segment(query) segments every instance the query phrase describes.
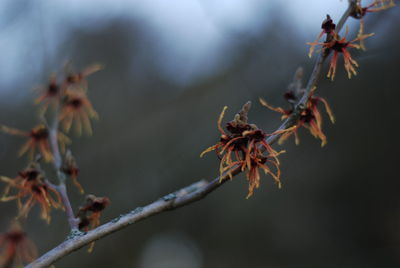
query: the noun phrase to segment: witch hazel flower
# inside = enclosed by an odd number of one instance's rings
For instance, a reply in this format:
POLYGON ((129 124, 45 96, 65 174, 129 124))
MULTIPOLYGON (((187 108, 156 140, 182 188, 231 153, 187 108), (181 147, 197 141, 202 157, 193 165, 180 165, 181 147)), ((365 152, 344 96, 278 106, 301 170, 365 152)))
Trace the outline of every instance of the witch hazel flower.
POLYGON ((64 129, 67 133, 74 122, 75 126, 76 134, 81 135, 83 128, 87 134, 91 136, 92 132, 91 119, 98 119, 98 114, 94 109, 92 105, 85 92, 81 91, 68 91, 65 95, 62 101, 62 105, 61 112, 59 118, 64 129))
MULTIPOLYGON (((100 225, 100 220, 101 214, 108 205, 109 205, 110 201, 108 197, 98 197, 94 195, 90 194, 86 196, 85 203, 79 209, 77 215, 78 220, 79 218, 79 230, 87 232, 90 229, 94 229, 100 225)), ((94 242, 92 242, 89 247, 88 252, 92 252, 94 247, 94 242)))
POLYGON ((336 24, 333 23, 333 21, 329 15, 328 14, 326 18, 322 23, 321 28, 322 30, 314 42, 310 42, 306 43, 311 46, 310 47, 308 55, 311 58, 316 46, 322 44, 318 42, 322 37, 325 34, 335 36, 336 34, 335 30, 336 28, 336 24))
MULTIPOLYGON (((37 151, 42 155, 46 162, 50 162, 53 158, 49 141, 49 131, 46 125, 40 124, 33 128, 29 131, 23 131, 13 128, 8 127, 0 124, 0 131, 7 134, 19 136, 27 138, 27 141, 23 144, 18 153, 19 157, 27 153, 30 161, 32 161, 37 151)), ((63 152, 65 150, 65 146, 71 142, 69 138, 62 133, 58 131, 57 139, 60 147, 63 152)))
POLYGON ((65 72, 66 74, 65 79, 63 84, 66 88, 68 90, 81 90, 86 91, 88 87, 87 77, 96 72, 103 69, 103 66, 100 64, 94 64, 87 67, 81 71, 77 72, 73 71, 70 64, 65 65, 65 72))
POLYGON ((14 178, 9 178, 4 176, 0 176, 0 181, 4 182, 7 184, 1 197, 0 200, 4 202, 9 201, 16 200, 18 205, 19 211, 18 218, 26 218, 34 205, 38 203, 41 208, 41 218, 45 220, 48 224, 50 221, 50 212, 52 208, 64 208, 62 204, 61 197, 57 190, 45 180, 44 175, 37 162, 32 162, 28 167, 18 173, 20 174, 14 178))
MULTIPOLYGON (((356 60, 353 59, 349 51, 350 48, 360 49, 361 45, 355 43, 363 40, 371 36, 375 34, 374 33, 358 35, 354 40, 348 41, 346 38, 348 32, 346 29, 346 33, 344 37, 340 37, 339 35, 335 34, 331 41, 320 43, 317 44, 320 45, 325 49, 329 49, 333 51, 333 55, 329 66, 329 70, 327 76, 329 78, 333 81, 336 75, 337 63, 339 54, 343 55, 344 62, 344 66, 350 80, 351 76, 357 74, 356 68, 359 66, 356 60)), ((309 45, 314 46, 314 43, 308 43, 309 45)))
POLYGON ((49 79, 49 81, 47 85, 38 89, 39 93, 39 95, 34 101, 35 104, 41 104, 40 110, 39 114, 43 114, 48 110, 49 106, 54 106, 59 103, 60 97, 62 95, 62 91, 63 91, 62 87, 58 84, 57 79, 55 74, 52 74, 49 79))
MULTIPOLYGON (((322 130, 322 117, 320 112, 318 106, 321 102, 325 107, 325 109, 329 117, 331 122, 334 123, 335 119, 332 111, 328 103, 324 98, 316 96, 314 94, 316 87, 314 87, 311 91, 305 108, 300 112, 299 118, 294 126, 290 129, 289 129, 280 136, 278 143, 281 144, 289 138, 290 136, 294 135, 296 144, 297 146, 300 142, 298 135, 298 129, 302 127, 306 128, 312 136, 321 140, 321 146, 325 146, 327 142, 326 136, 322 130)), ((269 104, 262 98, 259 99, 261 104, 269 109, 282 114, 281 120, 285 120, 293 114, 295 108, 293 103, 297 101, 299 97, 296 92, 290 91, 284 94, 284 98, 291 104, 291 109, 284 109, 280 107, 274 107, 269 104)))
MULTIPOLYGON (((360 24, 359 29, 358 36, 360 36, 364 35, 364 19, 365 15, 369 13, 382 11, 395 6, 395 4, 393 0, 375 0, 370 4, 366 6, 363 7, 361 3, 362 1, 363 0, 359 0, 356 2, 356 6, 353 11, 350 15, 351 16, 356 19, 360 19, 360 24)), ((363 40, 360 40, 360 47, 362 50, 366 50, 363 40)))
POLYGON ((215 151, 220 161, 220 179, 225 173, 232 179, 232 171, 235 167, 239 167, 241 171, 245 171, 247 180, 249 184, 247 198, 251 196, 256 188, 260 187, 260 170, 272 177, 279 187, 281 186, 280 177, 280 173, 278 156, 285 151, 276 152, 266 141, 267 136, 272 135, 266 133, 253 124, 249 125, 247 115, 252 103, 248 102, 243 107, 239 113, 235 115, 234 120, 227 123, 225 129, 221 125, 227 107, 225 106, 218 120, 218 128, 221 134, 219 142, 203 151, 200 156, 201 157, 207 152, 215 151), (272 166, 275 170, 275 173, 272 169, 272 166))
POLYGON ((346 37, 347 33, 346 30, 346 35, 341 38, 338 37, 329 42, 321 44, 323 47, 329 49, 333 50, 333 55, 329 66, 329 70, 327 76, 329 78, 333 81, 335 77, 337 65, 338 57, 340 53, 343 55, 344 63, 344 67, 347 73, 349 79, 353 76, 357 74, 356 68, 360 66, 359 65, 356 60, 353 59, 349 51, 349 48, 361 49, 361 44, 355 44, 356 42, 365 40, 367 38, 374 35, 374 33, 358 35, 357 37, 351 41, 347 41, 346 37))
POLYGON ((13 221, 9 230, 4 233, 0 233, 0 267, 8 268, 13 266, 13 264, 19 267, 24 263, 29 263, 36 259, 37 255, 37 251, 36 247, 32 241, 28 237, 26 232, 24 232, 21 226, 17 221, 13 221))
POLYGON ((394 0, 375 0, 371 3, 369 5, 363 6, 362 5, 362 0, 357 0, 356 5, 356 7, 350 15, 354 18, 358 19, 362 19, 367 13, 376 12, 377 12, 391 8, 395 6, 394 0))

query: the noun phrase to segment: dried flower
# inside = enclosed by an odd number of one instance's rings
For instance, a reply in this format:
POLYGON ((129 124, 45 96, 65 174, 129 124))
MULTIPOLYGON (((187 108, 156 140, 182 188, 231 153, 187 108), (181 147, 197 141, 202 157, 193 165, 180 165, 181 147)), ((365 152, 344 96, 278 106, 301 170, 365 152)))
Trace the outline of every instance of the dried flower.
POLYGON ((65 155, 65 158, 63 168, 62 166, 62 171, 69 176, 72 180, 74 184, 78 189, 81 194, 85 193, 81 185, 77 180, 79 172, 79 169, 76 162, 74 157, 72 155, 71 151, 68 150, 65 155))
POLYGON ((84 92, 76 91, 68 91, 64 97, 62 104, 62 109, 59 118, 60 122, 61 120, 65 131, 69 131, 73 122, 74 122, 77 134, 80 135, 82 131, 82 126, 89 135, 93 134, 92 133, 92 129, 90 119, 98 119, 98 114, 93 108, 91 103, 84 92))
POLYGON ((18 222, 14 221, 11 225, 10 230, 7 232, 0 234, 0 266, 4 268, 12 267, 13 263, 17 264, 19 267, 23 263, 27 263, 31 262, 36 259, 37 255, 37 250, 33 242, 28 238, 26 233, 22 229, 18 222))
POLYGON ((98 226, 99 226, 101 213, 109 204, 110 201, 108 197, 97 197, 91 194, 86 196, 86 199, 84 205, 80 207, 77 216, 81 221, 79 225, 79 229, 81 230, 88 231, 90 225, 90 229, 92 229, 98 226), (90 213, 90 215, 87 214, 90 213), (81 220, 84 219, 86 220, 81 220))
POLYGON ((280 179, 279 161, 277 156, 283 152, 276 152, 266 141, 267 134, 256 126, 247 122, 247 114, 250 108, 250 101, 243 106, 240 112, 236 115, 234 119, 226 124, 226 128, 227 132, 222 128, 221 123, 227 108, 226 105, 218 118, 218 128, 221 134, 221 137, 219 142, 203 151, 200 156, 201 157, 206 153, 215 150, 220 160, 220 179, 226 173, 232 180, 232 174, 231 172, 234 167, 240 167, 242 171, 246 171, 246 177, 249 183, 249 190, 247 198, 252 195, 255 188, 259 188, 260 180, 259 168, 267 175, 271 175, 280 188, 281 184, 280 179), (272 172, 269 164, 275 167, 276 173, 272 172))
POLYGON ((60 195, 54 187, 45 181, 45 178, 43 173, 36 162, 32 162, 27 168, 19 172, 19 175, 13 179, 4 176, 0 176, 0 180, 8 184, 6 187, 0 201, 6 201, 17 200, 19 211, 18 217, 26 218, 31 208, 37 203, 41 206, 41 218, 45 220, 49 223, 50 221, 50 214, 51 208, 63 208, 60 195), (12 189, 16 189, 16 193, 9 195, 12 189))
MULTIPOLYGON (((283 132, 278 142, 281 144, 289 137, 294 133, 295 139, 295 143, 299 145, 299 139, 297 131, 302 126, 308 129, 313 136, 321 140, 321 146, 324 146, 327 142, 326 137, 322 130, 322 118, 320 113, 318 109, 318 105, 321 101, 324 105, 327 113, 332 123, 334 123, 335 119, 331 109, 329 105, 325 99, 321 97, 315 96, 314 93, 316 88, 315 87, 311 90, 306 106, 306 108, 301 111, 300 116, 295 126, 289 131, 283 132)), ((287 110, 283 109, 279 107, 277 108, 273 107, 267 103, 264 99, 260 98, 260 103, 264 106, 274 111, 278 112, 282 114, 282 120, 286 119, 293 113, 294 109, 293 104, 291 109, 287 110)), ((289 92, 284 95, 292 98, 294 97, 298 99, 297 95, 293 92, 289 92)), ((292 101, 287 99, 290 103, 292 101)))
MULTIPOLYGON (((84 205, 80 207, 76 217, 80 219, 79 225, 79 229, 83 231, 88 231, 89 229, 93 229, 100 225, 100 220, 101 212, 109 205, 110 201, 108 197, 97 197, 93 195, 87 195, 84 205)), ((89 247, 89 252, 93 251, 94 241, 89 247)))
MULTIPOLYGON (((47 163, 52 160, 52 155, 50 146, 49 141, 49 131, 47 127, 43 124, 39 124, 28 132, 23 131, 5 126, 0 125, 0 131, 11 135, 15 135, 29 138, 28 140, 21 148, 18 153, 19 157, 26 153, 28 153, 29 160, 33 160, 35 153, 37 148, 40 153, 41 153, 47 163)), ((60 132, 59 131, 57 139, 62 150, 64 150, 66 144, 69 144, 70 142, 69 138, 60 132)))

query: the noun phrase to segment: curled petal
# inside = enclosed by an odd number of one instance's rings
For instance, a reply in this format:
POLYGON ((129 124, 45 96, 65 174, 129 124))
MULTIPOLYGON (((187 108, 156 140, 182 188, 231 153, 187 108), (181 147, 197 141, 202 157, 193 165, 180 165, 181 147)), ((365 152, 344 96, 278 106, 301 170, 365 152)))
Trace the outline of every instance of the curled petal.
POLYGON ((221 146, 220 144, 215 144, 217 145, 214 145, 210 147, 209 147, 200 154, 201 159, 204 155, 205 154, 207 153, 215 150, 221 146))
POLYGON ((324 103, 325 109, 329 117, 331 122, 334 123, 335 123, 335 118, 331 108, 327 101, 324 98, 318 97, 318 101, 319 100, 324 103))
POLYGON ((221 133, 222 134, 226 135, 225 131, 224 130, 221 125, 223 118, 225 114, 226 109, 227 111, 228 106, 224 106, 222 111, 218 119, 217 125, 219 130, 221 133))
POLYGON ((267 108, 274 111, 278 112, 282 114, 286 114, 285 110, 281 109, 283 108, 278 107, 276 108, 268 104, 263 98, 259 98, 260 103, 267 108))
POLYGON ((333 81, 335 77, 336 72, 336 68, 338 56, 338 52, 336 51, 335 50, 331 60, 328 73, 327 76, 329 78, 333 81))

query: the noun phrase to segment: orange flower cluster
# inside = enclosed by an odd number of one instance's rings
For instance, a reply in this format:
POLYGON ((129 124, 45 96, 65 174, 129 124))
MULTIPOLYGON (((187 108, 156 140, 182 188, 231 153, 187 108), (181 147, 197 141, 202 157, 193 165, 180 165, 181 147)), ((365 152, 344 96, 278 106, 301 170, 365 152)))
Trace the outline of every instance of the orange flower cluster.
POLYGON ((335 35, 336 24, 333 23, 333 21, 329 15, 327 15, 327 17, 322 23, 321 28, 322 30, 314 42, 312 42, 306 43, 311 46, 310 47, 308 56, 311 58, 316 46, 320 44, 319 41, 322 37, 324 34, 331 35, 335 35))
MULTIPOLYGON (((73 124, 78 134, 85 130, 88 134, 92 134, 91 119, 97 119, 98 116, 87 96, 88 84, 86 78, 93 73, 101 69, 101 65, 93 65, 80 72, 67 71, 63 80, 59 81, 55 74, 51 75, 47 86, 40 89, 40 95, 35 99, 35 103, 40 105, 39 115, 42 122, 28 131, 24 131, 0 125, 0 132, 23 137, 27 139, 19 151, 19 156, 27 154, 31 163, 14 178, 0 176, 0 180, 6 184, 3 193, 0 197, 2 202, 16 200, 18 208, 17 219, 25 219, 36 204, 41 208, 41 217, 49 224, 51 209, 56 208, 67 209, 69 219, 71 223, 74 216, 70 213, 72 208, 66 195, 64 181, 67 175, 82 194, 83 189, 78 180, 79 169, 75 160, 70 151, 65 152, 66 146, 71 140, 57 129, 60 124, 68 132, 73 124), (53 161, 54 167, 59 179, 60 185, 56 186, 47 180, 39 165, 41 158, 48 162, 53 161), (53 118, 52 123, 48 124, 46 118, 53 118), (52 111, 52 117, 45 113, 52 111)), ((27 240, 25 233, 17 226, 12 231, 0 235, 0 267, 8 267, 21 260, 29 262, 34 260, 36 254, 32 254, 32 243, 27 240)), ((94 228, 99 225, 101 212, 109 203, 108 197, 99 198, 89 194, 85 206, 80 208, 77 216, 80 221, 79 228, 83 230, 94 228)), ((70 228, 74 228, 73 223, 70 228)))
POLYGON ((37 250, 35 246, 32 241, 28 238, 26 233, 22 229, 19 223, 15 221, 11 225, 10 231, 0 234, 0 267, 8 268, 15 264, 22 267, 22 263, 28 263, 34 260, 37 256, 37 250))
MULTIPOLYGON (((319 138, 321 141, 321 146, 323 146, 327 143, 327 139, 325 135, 322 130, 322 117, 320 112, 318 108, 318 105, 321 101, 324 105, 327 113, 332 123, 334 123, 335 119, 331 109, 328 103, 324 98, 313 95, 316 88, 313 88, 310 93, 309 98, 307 102, 306 108, 302 110, 299 118, 297 122, 293 128, 283 133, 282 134, 278 142, 281 144, 289 137, 294 134, 296 144, 300 143, 297 131, 301 127, 305 127, 315 138, 319 138)), ((297 102, 299 98, 298 94, 292 91, 289 91, 284 95, 287 101, 292 104, 292 108, 287 110, 279 107, 277 108, 273 107, 267 103, 264 99, 260 98, 260 103, 264 106, 274 111, 281 113, 282 115, 281 119, 283 120, 289 117, 293 113, 294 109, 293 103, 297 102)))
POLYGON ((243 106, 242 110, 237 114, 234 119, 226 124, 226 131, 222 128, 221 123, 227 107, 225 106, 218 120, 218 128, 221 134, 221 137, 219 142, 203 151, 200 156, 201 157, 206 153, 215 150, 220 160, 220 172, 221 178, 226 173, 232 178, 231 170, 235 167, 240 167, 242 171, 246 171, 246 176, 249 183, 249 190, 247 198, 253 194, 255 188, 258 188, 260 184, 260 168, 267 175, 271 175, 280 188, 281 184, 280 179, 280 173, 278 155, 285 151, 276 152, 266 141, 267 134, 256 126, 247 122, 247 114, 250 108, 250 102, 243 106), (276 168, 276 172, 271 171, 269 164, 276 168))
POLYGON ((19 172, 19 175, 13 179, 8 177, 0 176, 0 180, 8 184, 6 187, 0 201, 6 201, 17 200, 19 211, 18 218, 21 217, 26 218, 32 207, 37 203, 41 206, 41 218, 45 220, 49 223, 50 221, 50 214, 51 208, 63 208, 63 207, 60 195, 56 189, 48 183, 45 180, 44 176, 37 163, 33 162, 25 169, 19 172), (15 190, 15 193, 10 195, 11 190, 15 190))

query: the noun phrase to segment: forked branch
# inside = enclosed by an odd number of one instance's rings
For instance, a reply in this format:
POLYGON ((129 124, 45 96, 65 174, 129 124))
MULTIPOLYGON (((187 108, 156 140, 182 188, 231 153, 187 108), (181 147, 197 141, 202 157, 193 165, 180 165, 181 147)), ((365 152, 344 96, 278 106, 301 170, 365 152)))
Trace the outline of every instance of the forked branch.
MULTIPOLYGON (((173 193, 169 194, 150 204, 143 207, 139 207, 126 214, 120 216, 86 233, 76 232, 72 232, 66 241, 49 251, 33 262, 25 267, 32 268, 46 267, 72 252, 123 228, 157 214, 176 209, 202 199, 229 180, 228 172, 222 175, 209 182, 203 180, 181 189, 173 193)), ((294 112, 280 126, 276 131, 287 129, 295 125, 302 111, 306 106, 311 91, 317 85, 324 62, 330 53, 330 49, 322 49, 318 57, 305 89, 302 97, 294 106, 294 112)), ((349 6, 342 16, 336 28, 337 32, 341 30, 344 24, 356 7, 356 0, 349 0, 349 6)), ((267 138, 267 141, 270 145, 278 140, 281 134, 275 134, 267 138)), ((229 171, 232 176, 239 174, 242 168, 236 166, 229 171)))

